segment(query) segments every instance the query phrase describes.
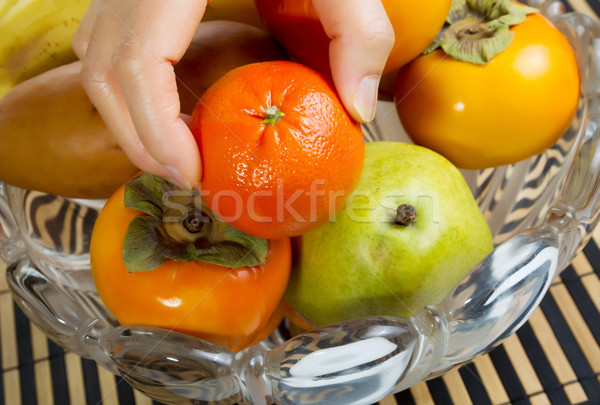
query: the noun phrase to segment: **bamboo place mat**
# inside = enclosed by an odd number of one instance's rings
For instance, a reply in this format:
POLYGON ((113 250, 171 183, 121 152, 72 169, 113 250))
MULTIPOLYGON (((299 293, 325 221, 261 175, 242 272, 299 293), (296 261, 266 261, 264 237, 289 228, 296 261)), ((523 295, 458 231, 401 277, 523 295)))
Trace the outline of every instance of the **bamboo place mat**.
MULTIPOLYGON (((420 404, 600 404, 600 229, 597 229, 590 241, 572 263, 555 281, 539 307, 521 328, 491 352, 439 378, 420 383, 405 391, 385 398, 379 405, 420 404)), ((0 405, 159 405, 132 388, 127 383, 88 360, 68 352, 49 340, 30 322, 13 302, 4 278, 0 276, 0 361, 3 376, 0 380, 0 405)), ((565 5, 566 10, 583 12, 597 17, 600 13, 600 0, 569 0, 565 5)))

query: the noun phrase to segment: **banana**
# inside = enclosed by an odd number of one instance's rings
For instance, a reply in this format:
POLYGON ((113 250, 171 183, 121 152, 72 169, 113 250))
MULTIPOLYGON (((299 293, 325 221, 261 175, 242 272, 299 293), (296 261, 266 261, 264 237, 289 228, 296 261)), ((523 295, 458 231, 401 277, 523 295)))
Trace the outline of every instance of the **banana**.
POLYGON ((69 63, 77 59, 71 48, 71 39, 91 1, 92 0, 0 0, 0 98, 15 85, 55 67, 69 63))

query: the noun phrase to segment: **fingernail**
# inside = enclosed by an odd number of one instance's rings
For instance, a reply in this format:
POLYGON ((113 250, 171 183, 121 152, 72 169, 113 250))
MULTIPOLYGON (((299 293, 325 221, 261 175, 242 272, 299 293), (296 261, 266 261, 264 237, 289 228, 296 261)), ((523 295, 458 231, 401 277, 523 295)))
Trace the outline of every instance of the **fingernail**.
POLYGON ((355 93, 353 103, 356 109, 364 122, 372 121, 374 117, 378 92, 379 80, 379 76, 375 75, 371 75, 363 77, 360 82, 355 93))
POLYGON ((166 168, 171 175, 171 178, 167 178, 167 180, 183 188, 188 189, 192 189, 191 184, 178 170, 171 166, 167 165, 163 166, 166 168))

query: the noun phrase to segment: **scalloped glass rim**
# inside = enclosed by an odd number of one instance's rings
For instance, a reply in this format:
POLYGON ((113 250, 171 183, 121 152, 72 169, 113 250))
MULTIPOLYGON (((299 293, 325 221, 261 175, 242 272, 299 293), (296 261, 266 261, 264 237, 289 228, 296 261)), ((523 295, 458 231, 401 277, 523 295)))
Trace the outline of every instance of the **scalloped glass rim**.
MULTIPOLYGON (((317 403, 373 403, 390 393, 405 389, 422 380, 440 375, 480 354, 487 352, 522 325, 539 303, 552 280, 586 243, 598 221, 600 209, 598 185, 600 168, 598 91, 600 87, 600 23, 579 13, 564 14, 559 1, 532 2, 555 22, 575 47, 581 68, 583 93, 577 114, 570 128, 556 145, 538 156, 516 164, 488 170, 463 172, 492 228, 498 247, 463 279, 441 304, 424 309, 409 319, 375 317, 349 321, 306 332, 291 339, 280 329, 266 340, 250 348, 234 353, 192 337, 154 328, 120 326, 106 310, 95 292, 89 272, 89 259, 84 246, 74 254, 57 250, 33 228, 37 227, 24 213, 24 204, 30 204, 23 190, 4 185, 0 202, 0 255, 7 264, 7 280, 15 300, 34 324, 64 348, 96 361, 111 372, 121 374, 131 385, 157 400, 169 403, 317 403)), ((365 127, 365 135, 373 140, 400 140, 398 123, 375 118, 378 125, 365 127)), ((67 200, 67 208, 83 218, 78 226, 86 229, 85 214, 101 209, 101 201, 67 200)))

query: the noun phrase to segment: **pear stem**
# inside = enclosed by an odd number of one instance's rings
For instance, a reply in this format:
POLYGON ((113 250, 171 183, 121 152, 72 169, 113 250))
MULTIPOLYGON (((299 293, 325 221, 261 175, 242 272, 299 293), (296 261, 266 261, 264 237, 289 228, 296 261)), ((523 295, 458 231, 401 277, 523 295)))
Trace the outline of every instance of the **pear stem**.
POLYGON ((417 215, 417 211, 415 207, 409 204, 401 204, 397 209, 397 214, 395 220, 397 224, 405 226, 409 226, 415 219, 417 215))

